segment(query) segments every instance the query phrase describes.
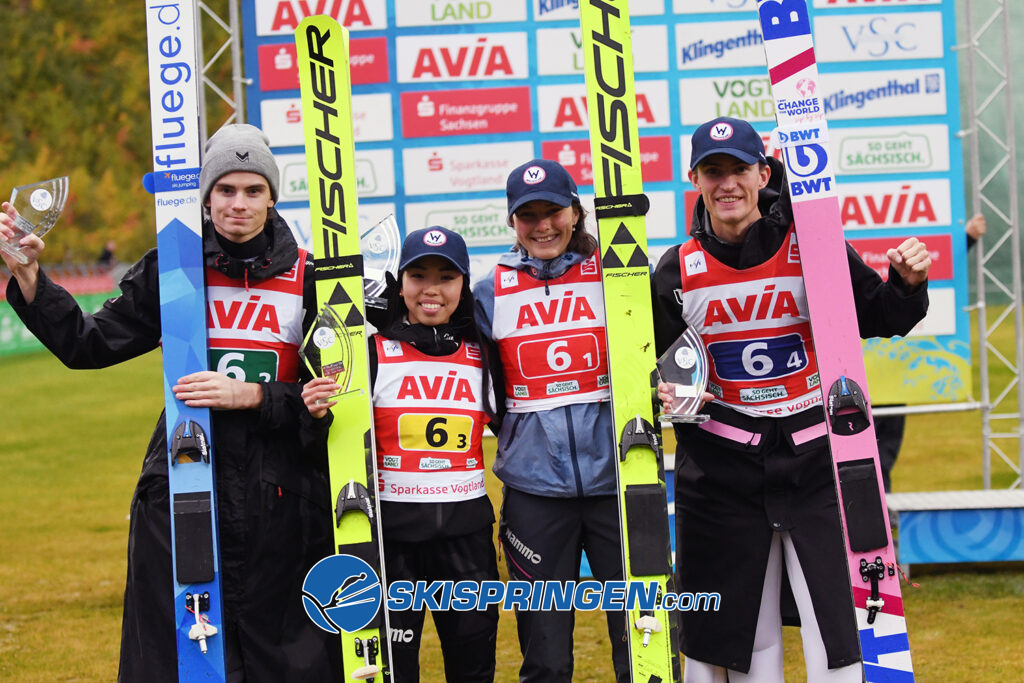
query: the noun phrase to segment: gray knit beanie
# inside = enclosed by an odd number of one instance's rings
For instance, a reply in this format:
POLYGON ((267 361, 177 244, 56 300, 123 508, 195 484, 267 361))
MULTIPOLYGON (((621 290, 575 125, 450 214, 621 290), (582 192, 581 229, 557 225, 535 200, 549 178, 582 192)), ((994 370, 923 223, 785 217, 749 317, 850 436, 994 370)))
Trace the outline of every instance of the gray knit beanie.
POLYGON ((202 195, 202 202, 205 206, 215 182, 225 175, 234 172, 250 172, 259 174, 267 178, 272 199, 276 201, 278 196, 279 176, 279 169, 269 146, 269 139, 263 131, 251 124, 231 124, 223 127, 207 140, 201 168, 199 182, 202 195))

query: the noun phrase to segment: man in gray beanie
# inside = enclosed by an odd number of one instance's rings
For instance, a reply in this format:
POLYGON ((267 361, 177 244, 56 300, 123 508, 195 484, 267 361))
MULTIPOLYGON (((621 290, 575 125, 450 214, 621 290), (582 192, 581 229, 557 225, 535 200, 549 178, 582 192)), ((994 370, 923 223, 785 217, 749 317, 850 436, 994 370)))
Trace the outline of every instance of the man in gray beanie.
POLYGON ((202 201, 206 205, 213 185, 216 180, 232 172, 252 172, 263 176, 269 184, 271 199, 276 201, 278 196, 279 171, 275 160, 269 148, 269 139, 263 131, 249 124, 229 124, 217 131, 206 143, 200 175, 200 186, 202 201))
MULTIPOLYGON (((301 584, 310 567, 333 551, 324 432, 313 424, 300 396, 300 381, 308 380, 298 356, 299 347, 316 311, 311 255, 298 248, 289 228, 273 207, 278 196, 279 172, 264 132, 250 125, 233 123, 210 137, 200 173, 210 366, 217 369, 180 377, 172 391, 189 406, 212 408, 223 599, 223 633, 228 681, 330 681, 340 679, 340 641, 317 628, 303 611, 301 584)), ((120 281, 121 295, 108 301, 95 315, 82 311, 72 296, 46 276, 37 259, 45 244, 33 234, 22 240, 27 265, 2 255, 13 275, 7 288, 7 300, 28 328, 69 368, 101 368, 133 358, 160 347, 158 252, 152 248, 120 281)), ((119 681, 177 682, 165 425, 162 414, 148 446, 131 507, 119 681)), ((16 212, 5 203, 0 214, 0 235, 11 239, 16 212)))

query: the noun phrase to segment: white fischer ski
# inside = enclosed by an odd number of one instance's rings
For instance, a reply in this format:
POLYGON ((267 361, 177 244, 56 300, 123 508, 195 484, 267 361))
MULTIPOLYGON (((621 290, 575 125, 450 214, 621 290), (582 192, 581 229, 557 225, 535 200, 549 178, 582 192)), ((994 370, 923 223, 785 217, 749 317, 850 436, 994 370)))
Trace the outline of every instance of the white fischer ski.
POLYGON ((905 683, 914 679, 905 618, 866 387, 866 380, 852 289, 847 258, 840 211, 828 149, 828 130, 820 93, 807 0, 758 0, 758 10, 778 122, 775 134, 784 153, 816 355, 827 416, 828 435, 840 503, 851 582, 866 681, 905 683))

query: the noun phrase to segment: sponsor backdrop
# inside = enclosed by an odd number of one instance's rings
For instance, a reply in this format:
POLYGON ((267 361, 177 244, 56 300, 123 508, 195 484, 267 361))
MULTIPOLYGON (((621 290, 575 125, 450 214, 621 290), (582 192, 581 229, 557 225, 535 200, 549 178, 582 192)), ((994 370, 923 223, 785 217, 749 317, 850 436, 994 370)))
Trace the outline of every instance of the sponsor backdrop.
MULTIPOLYGON (((301 240, 309 241, 309 214, 293 31, 307 14, 330 14, 351 30, 354 125, 361 225, 368 227, 393 212, 404 232, 437 223, 461 232, 470 247, 474 278, 482 277, 513 241, 505 220, 504 182, 510 169, 537 155, 558 160, 575 176, 586 206, 592 206, 592 181, 578 12, 575 0, 248 0, 242 4, 249 121, 267 131, 283 173, 279 208, 301 240)), ((821 80, 818 85, 831 125, 831 143, 848 239, 870 265, 887 275, 886 250, 911 235, 925 240, 932 252, 931 312, 908 339, 865 342, 871 396, 876 404, 963 401, 970 391, 970 370, 962 157, 953 0, 813 0, 812 12, 821 80)), ((647 225, 653 259, 685 238, 696 195, 687 178, 690 134, 698 124, 721 114, 750 119, 776 153, 769 136, 775 117, 753 0, 631 0, 637 99, 645 189, 652 201, 647 225)), ((803 100, 786 103, 794 111, 808 105, 803 100)))

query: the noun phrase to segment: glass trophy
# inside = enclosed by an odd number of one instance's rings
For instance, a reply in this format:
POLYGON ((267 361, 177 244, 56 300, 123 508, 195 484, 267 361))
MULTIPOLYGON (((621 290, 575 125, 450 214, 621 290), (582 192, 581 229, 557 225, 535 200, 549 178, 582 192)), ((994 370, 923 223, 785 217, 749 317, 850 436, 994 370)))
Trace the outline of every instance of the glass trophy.
POLYGON ((372 306, 386 307, 386 303, 378 298, 385 288, 385 272, 394 273, 398 265, 401 243, 397 221, 391 213, 373 226, 360 234, 360 250, 363 256, 364 278, 364 293, 365 305, 372 306))
POLYGON ((54 227, 62 212, 67 198, 69 179, 67 175, 57 178, 14 188, 9 201, 18 214, 15 220, 16 233, 10 241, 0 238, 0 249, 13 257, 20 263, 24 264, 29 261, 22 251, 19 241, 31 233, 41 237, 54 227))
POLYGON ((708 420, 709 416, 697 412, 703 404, 703 395, 707 388, 708 380, 708 360, 705 347, 700 337, 690 326, 656 362, 657 370, 660 381, 675 384, 675 397, 669 409, 662 414, 661 422, 701 423, 708 420))
POLYGON ((334 398, 351 392, 353 349, 352 339, 347 328, 337 310, 330 304, 324 304, 300 347, 299 353, 314 377, 325 377, 332 380, 341 387, 341 391, 329 398, 334 398))

